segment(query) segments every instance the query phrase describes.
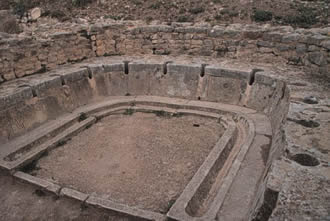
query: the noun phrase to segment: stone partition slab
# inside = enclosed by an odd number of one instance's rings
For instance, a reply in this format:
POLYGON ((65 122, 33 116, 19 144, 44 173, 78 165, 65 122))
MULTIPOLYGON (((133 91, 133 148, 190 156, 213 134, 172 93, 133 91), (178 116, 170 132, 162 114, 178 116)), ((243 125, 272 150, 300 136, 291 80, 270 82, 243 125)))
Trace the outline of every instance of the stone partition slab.
POLYGON ((248 82, 249 77, 249 73, 245 72, 230 70, 223 69, 220 67, 206 66, 205 70, 205 74, 207 79, 207 84, 206 100, 216 102, 220 102, 232 104, 238 104, 244 96, 248 82))
POLYGON ((162 81, 164 74, 164 64, 148 64, 136 62, 132 62, 128 64, 128 72, 129 70, 128 79, 128 84, 129 94, 134 95, 149 95, 151 94, 156 95, 160 95, 159 91, 162 91, 165 85, 162 81))
POLYGON ((95 80, 97 89, 99 84, 105 84, 108 97, 109 95, 118 96, 123 96, 127 95, 128 91, 128 76, 125 72, 125 63, 123 62, 115 62, 113 63, 103 63, 99 65, 102 65, 104 69, 103 70, 104 73, 101 72, 97 75, 100 75, 100 77, 94 76, 97 78, 103 78, 105 82, 100 82, 99 80, 95 80))
POLYGON ((172 63, 168 63, 167 66, 167 73, 163 82, 166 86, 167 90, 165 92, 167 96, 172 97, 179 97, 193 99, 197 99, 197 92, 198 84, 202 70, 202 65, 184 65, 172 63))
POLYGON ((93 99, 94 99, 105 97, 110 95, 108 94, 110 94, 108 89, 110 88, 109 82, 109 75, 105 73, 105 69, 103 65, 101 64, 97 64, 93 65, 86 66, 87 70, 88 68, 88 78, 89 84, 93 92, 93 99))
POLYGON ((246 106, 255 109, 259 111, 264 111, 265 108, 273 102, 272 98, 274 93, 275 93, 276 89, 279 85, 278 80, 274 78, 269 78, 270 73, 265 73, 262 71, 258 71, 254 73, 254 75, 253 80, 249 80, 251 81, 247 88, 246 94, 247 98, 246 106))

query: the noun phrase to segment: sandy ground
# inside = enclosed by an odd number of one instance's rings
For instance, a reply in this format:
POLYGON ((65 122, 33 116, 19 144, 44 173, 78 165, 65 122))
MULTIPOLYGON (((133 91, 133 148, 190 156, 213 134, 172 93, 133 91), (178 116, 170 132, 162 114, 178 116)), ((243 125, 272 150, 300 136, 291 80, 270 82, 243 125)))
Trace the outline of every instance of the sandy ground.
POLYGON ((63 146, 51 152, 39 161, 36 170, 31 172, 39 177, 50 179, 62 185, 69 186, 84 192, 101 196, 128 205, 163 213, 167 211, 172 202, 177 198, 200 166, 225 129, 214 119, 192 116, 166 117, 148 113, 135 113, 131 115, 115 115, 105 118, 87 130, 79 134, 63 146))
POLYGON ((30 185, 26 185, 15 180, 12 177, 0 174, 0 185, 1 189, 0 200, 0 221, 64 221, 92 221, 118 221, 129 220, 113 215, 108 212, 95 209, 91 207, 87 208, 81 206, 81 204, 76 201, 70 200, 62 197, 58 198, 53 195, 45 193, 30 185))

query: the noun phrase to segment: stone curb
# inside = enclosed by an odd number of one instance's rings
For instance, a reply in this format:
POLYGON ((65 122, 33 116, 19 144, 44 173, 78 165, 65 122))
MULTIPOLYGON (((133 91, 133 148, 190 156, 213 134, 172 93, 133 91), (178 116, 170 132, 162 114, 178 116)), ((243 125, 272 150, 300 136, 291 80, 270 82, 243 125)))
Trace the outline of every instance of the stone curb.
POLYGON ((31 184, 35 186, 39 187, 46 191, 47 191, 56 195, 58 195, 59 192, 61 188, 59 185, 55 184, 44 179, 39 178, 20 171, 17 171, 13 176, 18 179, 26 183, 31 184))
POLYGON ((64 196, 68 198, 80 201, 84 203, 87 199, 89 196, 89 195, 73 189, 65 187, 63 187, 60 191, 59 195, 62 196, 64 196))
POLYGON ((97 207, 116 212, 117 213, 137 219, 146 220, 153 220, 158 221, 165 220, 165 216, 157 213, 151 212, 136 208, 131 207, 113 202, 113 201, 108 200, 92 196, 90 196, 86 201, 86 205, 96 206, 97 207))

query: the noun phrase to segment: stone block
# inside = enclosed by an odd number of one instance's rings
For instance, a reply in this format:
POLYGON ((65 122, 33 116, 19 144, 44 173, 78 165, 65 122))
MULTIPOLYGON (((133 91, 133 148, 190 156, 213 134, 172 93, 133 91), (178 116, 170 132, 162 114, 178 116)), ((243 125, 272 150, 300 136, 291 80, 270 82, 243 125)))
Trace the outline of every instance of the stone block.
POLYGON ((119 214, 130 217, 134 220, 141 220, 139 219, 148 220, 153 220, 158 221, 165 220, 164 216, 160 214, 143 210, 125 205, 119 204, 106 199, 99 198, 97 197, 91 196, 86 201, 87 205, 95 206, 104 209, 114 212, 115 214, 119 214))
POLYGON ((326 40, 328 41, 323 41, 321 44, 322 47, 328 50, 330 50, 330 40, 326 40))
POLYGON ((163 64, 150 64, 135 62, 131 62, 133 63, 129 63, 128 85, 128 92, 132 95, 146 95, 150 94, 151 88, 152 87, 157 87, 157 83, 156 79, 161 75, 163 74, 163 64))
POLYGON ((68 198, 77 200, 83 202, 89 197, 89 195, 73 189, 64 187, 64 188, 61 189, 60 194, 62 196, 64 196, 68 198))
POLYGON ((327 64, 326 58, 322 52, 310 52, 312 53, 308 53, 308 59, 310 62, 319 66, 322 66, 327 64))
POLYGON ((256 72, 255 75, 254 81, 252 85, 247 87, 246 98, 246 103, 245 105, 250 108, 254 109, 258 111, 264 111, 264 110, 269 104, 269 102, 273 95, 276 89, 277 85, 277 80, 271 77, 267 76, 268 74, 264 72, 256 72))
POLYGON ((200 76, 202 70, 201 65, 193 64, 195 65, 183 65, 179 64, 169 63, 167 66, 167 73, 164 78, 165 90, 165 95, 172 97, 171 96, 188 98, 192 99, 196 99, 198 83, 200 76))
POLYGON ((210 101, 222 102, 232 104, 238 104, 241 98, 245 91, 249 76, 248 72, 228 70, 212 66, 207 66, 205 69, 205 76, 207 81, 206 94, 205 100, 210 101))
POLYGON ((27 86, 28 87, 22 87, 16 88, 18 87, 9 88, 5 88, 1 91, 0 96, 0 106, 3 111, 5 109, 20 102, 24 101, 33 97, 32 91, 31 87, 27 86))
POLYGON ((293 42, 294 43, 300 41, 301 37, 301 34, 295 33, 291 34, 284 35, 282 38, 282 41, 280 42, 285 43, 289 43, 293 42))
POLYGON ((179 27, 175 29, 175 32, 182 33, 202 33, 206 34, 208 30, 208 28, 204 27, 199 27, 189 26, 187 27, 179 27))
POLYGON ((20 180, 29 184, 31 184, 51 193, 58 194, 61 187, 58 185, 48 181, 44 179, 41 179, 37 177, 32 176, 26 173, 18 171, 14 175, 14 177, 19 179, 20 180))
POLYGON ((66 84, 74 83, 75 82, 87 77, 88 76, 88 72, 87 68, 83 67, 81 68, 71 68, 62 70, 59 74, 62 76, 65 83, 66 84))

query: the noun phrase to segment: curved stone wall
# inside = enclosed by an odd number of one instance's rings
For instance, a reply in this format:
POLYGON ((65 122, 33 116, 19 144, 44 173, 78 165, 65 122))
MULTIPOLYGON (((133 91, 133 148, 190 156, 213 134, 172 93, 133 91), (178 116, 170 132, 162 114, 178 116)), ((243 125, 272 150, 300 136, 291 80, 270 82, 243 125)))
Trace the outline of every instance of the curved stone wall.
POLYGON ((248 72, 226 69, 215 66, 207 66, 200 64, 189 65, 172 63, 146 63, 139 61, 128 62, 122 62, 108 63, 78 67, 64 67, 53 71, 8 82, 1 87, 0 104, 2 110, 0 114, 1 124, 1 141, 8 141, 27 131, 34 128, 42 123, 55 118, 62 114, 72 111, 78 107, 97 101, 109 96, 130 96, 141 95, 173 97, 231 104, 247 107, 264 113, 270 117, 273 127, 273 131, 277 131, 281 124, 281 119, 285 118, 288 106, 288 90, 284 82, 271 76, 263 71, 254 71, 248 72))
POLYGON ((53 69, 58 65, 80 61, 84 59, 99 56, 156 54, 161 55, 176 55, 181 54, 244 59, 255 60, 260 59, 264 62, 272 63, 278 61, 307 67, 310 72, 329 76, 330 58, 330 28, 308 29, 294 29, 288 26, 276 27, 232 24, 227 26, 194 25, 190 23, 173 23, 169 25, 148 25, 141 23, 128 22, 118 23, 108 23, 104 22, 90 25, 71 25, 67 27, 63 26, 58 32, 51 31, 51 27, 41 27, 33 32, 33 37, 4 34, 0 33, 0 83, 25 76, 53 69))
MULTIPOLYGON (((6 82, 0 86, 0 142, 5 144, 6 148, 0 148, 0 154, 5 153, 12 144, 12 150, 23 145, 26 150, 30 150, 29 146, 25 146, 16 138, 29 132, 33 141, 30 146, 43 141, 48 135, 43 135, 46 124, 47 130, 56 131, 63 130, 77 120, 77 114, 73 119, 71 113, 84 106, 92 106, 100 112, 105 106, 101 101, 107 100, 113 97, 127 99, 131 98, 140 104, 159 103, 158 99, 166 97, 177 99, 188 108, 195 106, 195 102, 203 101, 204 106, 198 107, 200 111, 210 111, 222 104, 221 108, 228 111, 246 114, 252 119, 256 129, 256 139, 261 140, 261 145, 270 146, 269 151, 264 158, 264 167, 259 172, 258 178, 253 180, 256 189, 251 188, 249 194, 253 195, 253 203, 243 212, 251 218, 262 202, 265 189, 267 172, 273 162, 282 152, 285 140, 282 127, 287 115, 289 104, 289 91, 285 82, 257 68, 250 71, 242 71, 227 69, 214 65, 196 64, 183 64, 172 62, 156 62, 135 60, 125 61, 117 61, 109 59, 103 59, 96 63, 65 66, 52 71, 6 82), (64 119, 65 125, 59 118, 64 119), (239 110, 234 109, 239 106, 239 110)), ((10 161, 16 161, 17 152, 10 161)))

